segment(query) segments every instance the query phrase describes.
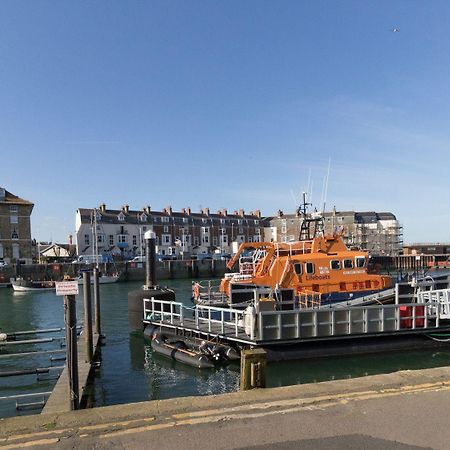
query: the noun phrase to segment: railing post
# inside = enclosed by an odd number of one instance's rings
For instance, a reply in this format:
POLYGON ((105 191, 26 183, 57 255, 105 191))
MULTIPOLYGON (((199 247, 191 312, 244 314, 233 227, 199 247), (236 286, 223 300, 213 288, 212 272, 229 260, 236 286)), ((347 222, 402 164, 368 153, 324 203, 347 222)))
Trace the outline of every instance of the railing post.
POLYGON ((78 369, 77 335, 76 326, 76 303, 74 295, 65 295, 64 298, 65 325, 66 329, 66 356, 69 384, 69 398, 70 410, 75 410, 79 409, 79 392, 78 369))
POLYGON ((99 272, 98 268, 94 268, 93 273, 93 280, 94 302, 94 311, 95 333, 101 336, 101 318, 100 301, 99 278, 99 272))

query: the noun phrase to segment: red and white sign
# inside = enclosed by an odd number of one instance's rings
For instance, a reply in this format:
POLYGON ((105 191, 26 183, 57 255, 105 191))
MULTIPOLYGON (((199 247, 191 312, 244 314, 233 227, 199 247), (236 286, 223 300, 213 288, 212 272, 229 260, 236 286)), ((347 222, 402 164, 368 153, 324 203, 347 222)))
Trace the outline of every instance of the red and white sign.
POLYGON ((72 281, 68 281, 56 282, 56 295, 64 296, 65 295, 77 295, 79 292, 78 286, 78 282, 76 280, 72 281))

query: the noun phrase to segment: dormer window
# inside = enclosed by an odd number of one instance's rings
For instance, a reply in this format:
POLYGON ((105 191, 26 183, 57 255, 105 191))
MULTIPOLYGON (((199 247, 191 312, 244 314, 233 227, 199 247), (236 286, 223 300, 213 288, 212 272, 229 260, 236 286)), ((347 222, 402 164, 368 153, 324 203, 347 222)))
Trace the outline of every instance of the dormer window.
POLYGON ((96 215, 96 219, 97 221, 101 221, 102 216, 101 215, 97 210, 96 215))
POLYGON ((122 222, 125 221, 125 215, 121 212, 118 216, 118 220, 122 222))
POLYGON ((143 222, 147 222, 147 216, 146 214, 142 214, 140 217, 140 221, 143 222))

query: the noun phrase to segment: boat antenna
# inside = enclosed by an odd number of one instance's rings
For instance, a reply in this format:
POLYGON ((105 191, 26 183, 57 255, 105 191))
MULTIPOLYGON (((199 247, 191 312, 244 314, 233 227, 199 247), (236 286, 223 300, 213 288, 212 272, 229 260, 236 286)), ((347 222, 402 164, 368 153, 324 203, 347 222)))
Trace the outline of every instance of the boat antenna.
POLYGON ((324 196, 323 203, 323 212, 325 213, 326 202, 327 198, 328 186, 330 173, 331 161, 331 156, 329 157, 327 173, 325 180, 324 196))

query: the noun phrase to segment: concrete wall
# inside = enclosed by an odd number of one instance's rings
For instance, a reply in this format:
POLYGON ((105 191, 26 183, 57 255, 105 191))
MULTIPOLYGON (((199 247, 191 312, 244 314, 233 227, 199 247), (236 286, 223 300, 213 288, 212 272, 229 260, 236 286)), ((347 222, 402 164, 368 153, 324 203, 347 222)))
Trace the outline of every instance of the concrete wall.
MULTIPOLYGON (((167 279, 198 278, 202 279, 222 276, 226 270, 226 261, 222 260, 171 260, 156 262, 156 275, 158 280, 167 279)), ((0 283, 7 283, 11 277, 21 276, 25 279, 38 280, 62 280, 65 274, 75 278, 81 269, 92 268, 94 265, 68 263, 64 264, 57 264, 9 265, 5 267, 0 267, 0 283)), ((141 263, 116 263, 116 265, 110 264, 101 264, 101 270, 106 270, 109 274, 117 271, 122 273, 124 277, 124 281, 145 281, 145 264, 141 263)))

